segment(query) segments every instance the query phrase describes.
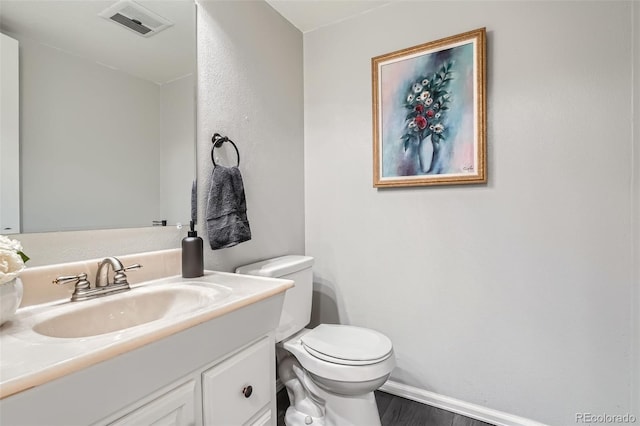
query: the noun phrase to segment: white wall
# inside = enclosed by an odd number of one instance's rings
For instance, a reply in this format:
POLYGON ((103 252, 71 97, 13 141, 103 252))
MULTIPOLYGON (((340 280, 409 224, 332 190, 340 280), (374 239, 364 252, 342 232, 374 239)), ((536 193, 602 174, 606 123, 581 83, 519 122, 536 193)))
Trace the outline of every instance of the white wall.
MULTIPOLYGON (((304 249, 303 136, 302 34, 287 22, 264 2, 215 2, 199 2, 198 13, 198 94, 197 143, 199 192, 198 231, 205 240, 205 268, 230 271, 241 264, 286 253, 302 253, 304 249), (238 145, 242 158, 241 170, 244 178, 249 218, 254 239, 232 248, 212 252, 207 245, 203 225, 206 194, 212 165, 210 159, 211 135, 217 131, 230 136, 238 145)), ((31 259, 28 265, 32 266, 179 247, 186 230, 168 227, 30 234, 17 235, 31 259)), ((220 152, 222 160, 231 152, 220 152)))
MULTIPOLYGON (((199 50, 198 133, 199 218, 198 231, 205 240, 205 267, 211 269, 226 269, 256 260, 284 254, 303 253, 304 246, 303 116, 302 34, 263 1, 201 1, 198 11, 199 50), (211 138, 215 132, 228 136, 237 144, 241 159, 240 169, 243 175, 252 240, 228 249, 213 251, 209 250, 204 231, 204 214, 209 186, 208 181, 212 168, 210 156, 211 138)), ((235 151, 227 144, 219 151, 220 162, 227 165, 236 163, 235 151)))
POLYGON ((631 354, 633 270, 631 210, 631 63, 632 37, 631 2, 471 2, 397 2, 304 35, 305 109, 305 186, 306 254, 315 257, 316 320, 339 321, 378 329, 393 339, 398 365, 391 377, 398 382, 553 425, 575 424, 575 412, 624 414, 631 409, 631 354), (488 32, 488 185, 478 186, 434 187, 381 190, 372 189, 371 57, 484 26, 488 32))
POLYGON ((159 216, 159 160, 158 141, 160 133, 159 87, 155 84, 25 38, 20 38, 22 230, 26 232, 59 230, 114 228, 129 226, 146 226, 159 216))
POLYGON ((191 190, 192 182, 196 177, 194 171, 196 159, 195 154, 195 145, 190 142, 195 140, 195 102, 196 80, 195 75, 191 74, 160 86, 160 145, 159 158, 160 210, 158 218, 166 219, 169 224, 181 223, 189 225, 191 210, 191 190))

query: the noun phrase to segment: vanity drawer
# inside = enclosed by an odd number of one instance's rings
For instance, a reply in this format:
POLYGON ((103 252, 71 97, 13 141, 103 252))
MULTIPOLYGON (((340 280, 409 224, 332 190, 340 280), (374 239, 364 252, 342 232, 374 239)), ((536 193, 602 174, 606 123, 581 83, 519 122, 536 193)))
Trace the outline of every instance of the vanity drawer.
POLYGON ((264 339, 208 370, 202 374, 203 397, 203 421, 205 425, 217 426, 222 425, 243 425, 270 403, 272 387, 276 385, 270 379, 271 358, 270 354, 273 349, 270 339, 264 339))

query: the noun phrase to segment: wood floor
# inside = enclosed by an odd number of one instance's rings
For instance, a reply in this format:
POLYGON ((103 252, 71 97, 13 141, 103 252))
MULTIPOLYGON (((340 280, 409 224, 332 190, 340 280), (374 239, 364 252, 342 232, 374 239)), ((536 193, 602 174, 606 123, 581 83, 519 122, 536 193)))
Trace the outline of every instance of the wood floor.
MULTIPOLYGON (((444 410, 378 391, 376 391, 375 395, 381 420, 382 426, 491 426, 487 423, 483 422, 444 410)), ((286 392, 284 389, 277 394, 278 415, 277 426, 285 426, 284 419, 284 415, 289 404, 289 400, 286 392)))

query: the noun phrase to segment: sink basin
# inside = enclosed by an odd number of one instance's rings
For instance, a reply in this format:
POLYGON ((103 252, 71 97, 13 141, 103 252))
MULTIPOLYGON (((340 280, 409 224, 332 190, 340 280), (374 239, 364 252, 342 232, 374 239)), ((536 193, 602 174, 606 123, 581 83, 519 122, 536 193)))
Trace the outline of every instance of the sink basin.
POLYGON ((228 297, 231 293, 231 289, 224 286, 212 284, 200 285, 196 282, 192 282, 188 285, 170 284, 158 287, 137 288, 125 293, 108 296, 88 302, 81 302, 72 304, 69 309, 34 324, 33 329, 36 333, 46 336, 60 338, 80 338, 100 335, 126 329, 162 319, 174 317, 208 307, 228 297))

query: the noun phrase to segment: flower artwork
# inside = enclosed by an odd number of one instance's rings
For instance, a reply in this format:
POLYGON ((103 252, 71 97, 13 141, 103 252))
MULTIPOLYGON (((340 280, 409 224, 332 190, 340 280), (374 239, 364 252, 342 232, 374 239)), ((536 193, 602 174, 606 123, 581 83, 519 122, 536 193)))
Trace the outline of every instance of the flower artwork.
POLYGON ((446 140, 447 136, 443 122, 447 120, 447 113, 453 100, 449 88, 451 81, 455 78, 454 61, 446 61, 434 72, 418 77, 418 81, 413 84, 404 106, 407 111, 404 124, 405 128, 401 139, 403 143, 403 153, 414 145, 416 149, 413 155, 417 161, 402 161, 397 166, 397 173, 414 174, 438 174, 444 172, 447 166, 444 162, 442 146, 446 140), (422 146, 425 141, 432 143, 429 164, 426 164, 426 155, 422 146))
POLYGON ((374 137, 374 187, 454 184, 486 182, 485 147, 485 95, 484 60, 485 28, 477 30, 380 56, 372 58, 374 137))
POLYGON ((25 262, 30 259, 24 254, 21 244, 16 240, 11 239, 5 236, 0 235, 0 285, 8 282, 16 278, 25 267, 25 262))

